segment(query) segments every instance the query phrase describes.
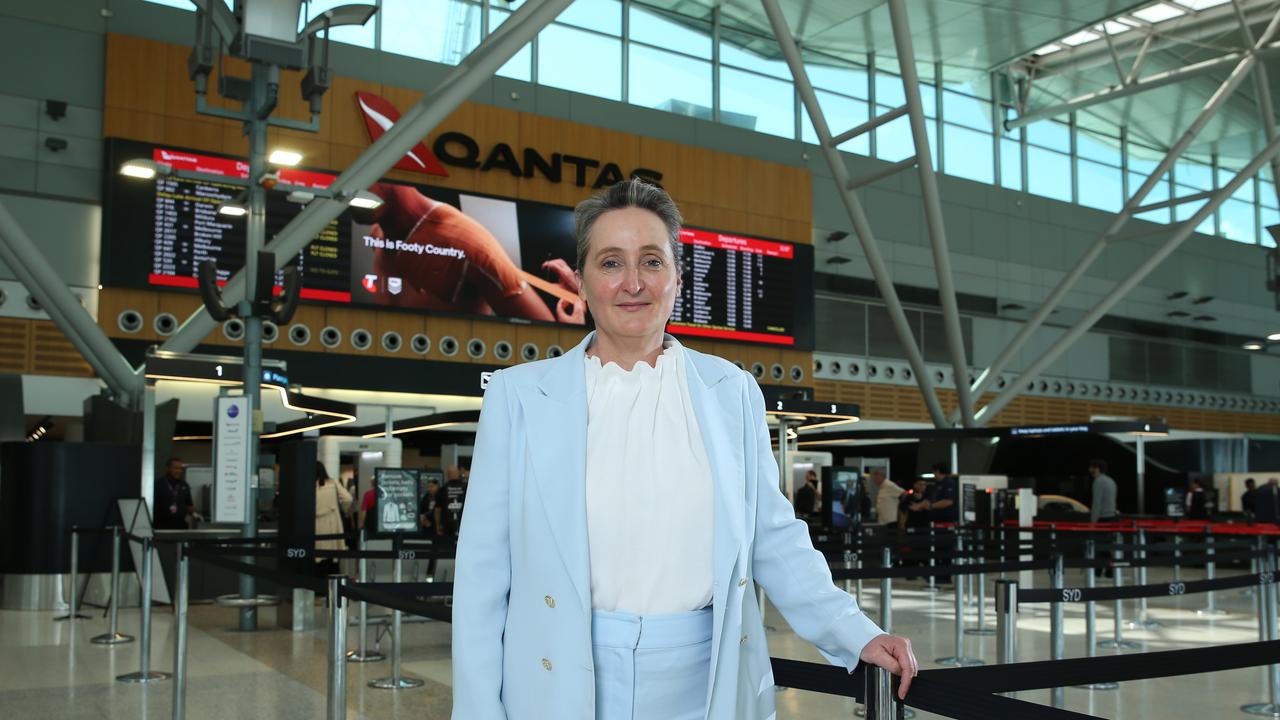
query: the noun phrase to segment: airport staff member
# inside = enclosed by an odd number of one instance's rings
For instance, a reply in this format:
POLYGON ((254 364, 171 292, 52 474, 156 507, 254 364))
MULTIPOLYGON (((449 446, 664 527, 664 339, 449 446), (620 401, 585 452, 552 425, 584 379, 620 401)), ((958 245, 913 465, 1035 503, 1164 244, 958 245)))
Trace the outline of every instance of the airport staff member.
POLYGON ((1118 514, 1116 506, 1117 487, 1115 481, 1106 474, 1108 468, 1107 461, 1100 459, 1090 460, 1088 471, 1093 480, 1091 505, 1090 510, 1091 522, 1103 522, 1115 520, 1118 514))
POLYGON ((184 530, 188 529, 187 516, 202 519, 193 502, 190 486, 184 479, 184 465, 179 458, 170 458, 167 462, 165 475, 154 482, 154 529, 173 529, 184 530))
POLYGON ((679 210, 661 188, 634 180, 616 184, 580 204, 576 210, 577 264, 582 296, 597 328, 561 357, 498 370, 488 385, 476 439, 468 498, 457 555, 453 608, 453 717, 457 720, 552 717, 569 720, 753 720, 774 717, 775 693, 755 585, 759 581, 792 627, 836 664, 852 669, 863 660, 903 674, 902 695, 918 668, 908 639, 883 634, 850 595, 834 585, 825 558, 812 548, 807 528, 781 493, 760 391, 751 377, 724 360, 685 348, 664 331, 680 287, 679 210))

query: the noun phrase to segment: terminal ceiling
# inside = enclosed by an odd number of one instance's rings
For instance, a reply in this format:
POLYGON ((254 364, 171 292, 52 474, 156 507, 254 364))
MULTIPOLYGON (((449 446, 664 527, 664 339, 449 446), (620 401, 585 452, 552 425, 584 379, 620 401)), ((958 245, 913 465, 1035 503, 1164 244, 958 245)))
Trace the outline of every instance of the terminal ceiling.
MULTIPOLYGON (((907 0, 916 56, 924 78, 933 77, 932 65, 941 64, 945 84, 966 84, 978 95, 990 97, 994 72, 996 92, 1006 101, 1012 98, 1007 80, 1027 74, 1033 64, 1035 77, 1027 103, 1028 112, 1118 84, 1117 71, 1103 39, 1037 58, 1035 51, 1063 38, 1155 4, 1149 0, 907 0)), ((841 60, 865 66, 869 55, 875 55, 877 66, 896 72, 897 59, 885 0, 779 0, 793 32, 807 52, 807 61, 841 60)), ((1127 71, 1147 34, 1155 35, 1140 72, 1142 77, 1242 50, 1246 45, 1231 4, 1212 0, 1173 0, 1170 4, 1183 14, 1158 23, 1144 23, 1129 32, 1111 34, 1123 68, 1127 71)), ((1180 82, 1081 110, 1076 116, 1079 127, 1115 136, 1120 125, 1127 126, 1130 140, 1162 150, 1172 144, 1226 76, 1230 66, 1180 82)), ((1252 81, 1246 82, 1194 143, 1189 154, 1205 161, 1216 152, 1224 168, 1242 164, 1264 145, 1252 81)), ((756 0, 641 0, 644 4, 667 9, 707 29, 715 5, 721 6, 721 25, 748 49, 766 58, 781 58, 761 4, 756 0)), ((1280 5, 1266 0, 1240 0, 1256 37, 1280 5)), ((1264 56, 1274 96, 1280 97, 1280 58, 1264 56)))

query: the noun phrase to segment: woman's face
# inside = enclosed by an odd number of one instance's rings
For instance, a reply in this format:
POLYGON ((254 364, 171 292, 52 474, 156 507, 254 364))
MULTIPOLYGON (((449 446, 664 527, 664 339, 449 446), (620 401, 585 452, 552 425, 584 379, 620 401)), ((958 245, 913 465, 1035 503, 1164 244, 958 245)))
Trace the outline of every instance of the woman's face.
POLYGON ((598 332, 616 338, 646 338, 663 332, 672 312, 680 282, 665 226, 656 214, 636 207, 607 211, 598 218, 592 230, 580 280, 580 294, 594 318, 598 332))

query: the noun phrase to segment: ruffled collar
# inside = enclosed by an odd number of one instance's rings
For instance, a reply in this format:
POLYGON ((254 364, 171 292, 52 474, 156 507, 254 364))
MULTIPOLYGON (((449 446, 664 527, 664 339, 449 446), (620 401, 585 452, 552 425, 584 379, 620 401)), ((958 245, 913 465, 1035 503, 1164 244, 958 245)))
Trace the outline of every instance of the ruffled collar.
POLYGON ((656 359, 655 364, 651 366, 646 362, 641 361, 636 363, 631 370, 624 370, 614 361, 602 364, 598 356, 584 354, 584 361, 588 367, 603 374, 625 377, 643 377, 659 374, 665 365, 678 360, 681 352, 681 346, 675 339, 668 336, 664 341, 664 350, 656 359))

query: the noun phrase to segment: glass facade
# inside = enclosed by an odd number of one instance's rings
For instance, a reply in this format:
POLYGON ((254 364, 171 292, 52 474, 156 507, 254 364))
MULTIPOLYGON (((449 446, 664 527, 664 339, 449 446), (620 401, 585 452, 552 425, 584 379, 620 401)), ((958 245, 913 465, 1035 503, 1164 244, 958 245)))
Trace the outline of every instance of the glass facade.
MULTIPOLYGON (((813 143, 817 139, 774 39, 718 25, 710 8, 689 4, 699 16, 677 15, 639 0, 575 0, 561 16, 498 71, 502 76, 813 143)), ((1012 118, 1009 109, 993 107, 990 90, 967 82, 938 81, 942 69, 924 64, 917 68, 934 166, 945 174, 1117 213, 1138 190, 1165 153, 1124 138, 1117 127, 1109 134, 1091 117, 1089 130, 1075 127, 1075 118, 1044 120, 1013 131, 997 126, 997 112, 1012 118)), ((480 43, 486 28, 493 33, 524 0, 363 0, 380 8, 367 26, 334 28, 332 40, 445 64, 456 64, 480 43)), ((905 103, 905 93, 895 60, 869 56, 863 64, 804 50, 806 68, 832 132, 838 134, 905 103)), ((1276 245, 1266 227, 1280 224, 1280 208, 1268 168, 1260 180, 1247 182, 1197 227, 1197 231, 1244 243, 1276 245)), ((1204 193, 1222 187, 1236 172, 1214 158, 1184 157, 1146 193, 1142 205, 1204 193)), ((843 144, 840 150, 890 161, 902 160, 914 152, 909 123, 905 116, 843 144)), ((1190 219, 1207 201, 1201 199, 1137 214, 1138 218, 1162 224, 1190 219)), ((312 16, 328 8, 358 0, 311 0, 303 9, 312 16)), ((148 0, 158 4, 193 9, 185 0, 148 0)))

